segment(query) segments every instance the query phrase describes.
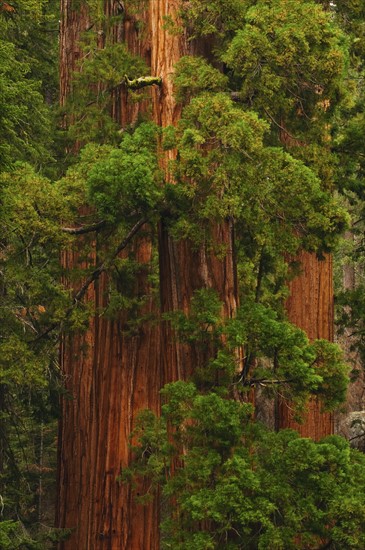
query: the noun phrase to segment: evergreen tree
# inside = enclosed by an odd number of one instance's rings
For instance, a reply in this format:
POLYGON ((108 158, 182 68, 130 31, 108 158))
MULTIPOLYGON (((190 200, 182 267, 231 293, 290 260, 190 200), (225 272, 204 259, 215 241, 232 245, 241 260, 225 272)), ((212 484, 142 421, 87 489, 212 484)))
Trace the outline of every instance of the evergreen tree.
MULTIPOLYGON (((346 93, 347 84, 362 75, 362 4, 283 0, 200 0, 145 3, 62 0, 60 26, 62 131, 55 133, 49 107, 55 100, 55 53, 58 18, 54 2, 0 2, 0 76, 3 135, 0 140, 2 333, 0 342, 1 488, 4 521, 0 525, 0 547, 45 548, 55 533, 28 534, 28 526, 42 519, 45 452, 51 454, 56 390, 61 394, 57 527, 73 529, 69 539, 59 544, 61 549, 194 548, 364 548, 363 458, 335 436, 316 443, 291 431, 272 432, 256 423, 250 400, 256 387, 277 405, 289 399, 299 423, 310 399, 319 399, 312 419, 338 406, 345 398, 349 372, 340 349, 331 342, 331 291, 321 294, 331 278, 329 257, 350 219, 336 186, 354 203, 362 201, 362 83, 346 93), (318 308, 311 303, 313 290, 301 270, 323 277, 318 308), (311 308, 314 328, 300 323, 307 301, 311 308), (53 143, 61 141, 67 154, 66 163, 53 143), (149 497, 161 491, 161 506, 149 497), (293 294, 296 286, 304 289, 300 299, 293 294)), ((316 438, 329 430, 325 420, 316 433, 307 421, 308 434, 316 438)), ((352 306, 353 323, 363 323, 361 307, 352 306)))
POLYGON ((51 106, 57 96, 57 55, 58 11, 56 2, 29 1, 0 2, 0 117, 1 121, 0 154, 0 225, 1 229, 0 278, 1 299, 0 318, 1 331, 0 346, 0 484, 1 505, 0 548, 45 548, 53 537, 53 518, 48 509, 52 510, 53 494, 55 490, 57 393, 60 387, 57 351, 57 338, 41 339, 40 334, 49 327, 50 320, 58 316, 68 301, 60 286, 59 248, 67 243, 60 233, 60 216, 67 211, 55 187, 40 173, 55 174, 55 165, 53 144, 55 127, 51 106), (41 523, 48 523, 49 529, 41 528, 41 523))
MULTIPOLYGON (((103 258, 99 266, 92 257, 90 283, 99 282, 88 295, 105 312, 114 313, 110 321, 92 322, 83 340, 93 346, 81 355, 82 370, 91 373, 85 388, 72 356, 81 351, 79 339, 70 339, 64 357, 64 368, 72 377, 72 391, 78 396, 83 386, 89 396, 109 391, 111 379, 118 387, 134 369, 126 356, 135 357, 133 336, 142 348, 151 336, 142 305, 132 294, 126 270, 139 275, 142 266, 126 260, 116 261, 113 253, 122 247, 104 238, 117 228, 123 244, 139 222, 148 221, 151 227, 160 218, 159 269, 161 309, 163 313, 161 361, 140 354, 141 371, 149 364, 151 391, 157 391, 156 365, 164 382, 192 375, 201 393, 213 399, 225 393, 227 406, 231 406, 225 385, 244 395, 250 386, 261 385, 295 399, 299 410, 311 394, 322 396, 327 407, 334 407, 344 395, 347 376, 340 353, 331 343, 320 341, 310 345, 305 335, 287 323, 283 310, 287 279, 294 273, 286 258, 301 249, 320 254, 331 250, 348 221, 345 211, 331 193, 330 155, 326 137, 333 112, 342 96, 348 46, 332 15, 313 2, 237 3, 206 2, 170 3, 167 13, 159 2, 154 10, 137 14, 135 5, 126 5, 126 20, 142 27, 139 44, 142 52, 147 29, 151 28, 151 73, 163 83, 152 91, 152 113, 158 128, 153 132, 160 144, 153 158, 151 126, 138 125, 138 117, 119 119, 123 125, 122 145, 115 149, 116 126, 105 122, 110 91, 112 95, 112 117, 124 107, 131 114, 129 81, 136 75, 142 91, 133 99, 147 102, 145 74, 119 75, 112 70, 128 60, 125 49, 119 48, 121 56, 114 63, 110 36, 116 36, 119 22, 102 15, 118 15, 112 10, 82 12, 81 24, 104 37, 87 37, 86 48, 72 94, 72 127, 84 140, 91 122, 93 139, 114 146, 85 173, 85 194, 92 209, 80 209, 92 226, 106 223, 97 236, 97 255, 103 258), (297 146, 282 150, 282 135, 295 137, 297 146), (206 58, 196 55, 206 35, 210 53, 206 58), (101 345, 111 349, 108 359, 95 354, 101 345), (120 342, 122 368, 117 371, 116 344, 120 342), (82 88, 82 82, 88 83, 90 69, 96 74, 91 87, 82 88), (242 287, 242 311, 238 307, 237 280, 242 287), (232 236, 235 229, 235 252, 240 258, 238 279, 232 236), (177 17, 187 28, 185 36, 176 25, 177 17), (119 321, 126 330, 122 336, 115 330, 119 321), (267 28, 272 29, 272 43, 267 41, 267 28), (214 67, 224 64, 225 75, 214 67), (96 105, 104 105, 101 119, 96 105), (106 291, 113 301, 105 301, 106 291), (118 317, 118 304, 124 306, 118 317)), ((70 460, 73 440, 87 459, 86 471, 96 476, 94 490, 105 506, 110 495, 125 513, 129 502, 125 487, 115 490, 97 474, 103 467, 115 473, 112 432, 136 414, 137 407, 128 409, 122 392, 112 423, 106 424, 104 398, 93 400, 97 416, 104 419, 96 426, 83 413, 84 393, 75 405, 64 402, 64 420, 77 414, 92 441, 102 440, 108 451, 101 464, 95 444, 88 450, 77 434, 73 437, 63 428, 65 443, 61 450, 68 463, 63 462, 60 526, 79 521, 78 545, 93 544, 99 532, 98 545, 138 546, 135 537, 146 519, 129 514, 124 535, 117 518, 118 508, 107 516, 87 498, 78 514, 67 502, 76 498, 75 487, 82 492, 82 471, 70 460)), ((131 51, 137 51, 136 42, 127 34, 131 51)), ((143 544, 151 547, 157 543, 146 535, 143 544)), ((132 387, 137 393, 142 380, 138 378, 132 387)), ((71 19, 65 33, 75 31, 71 19)), ((73 255, 67 263, 74 266, 78 256, 73 255)))

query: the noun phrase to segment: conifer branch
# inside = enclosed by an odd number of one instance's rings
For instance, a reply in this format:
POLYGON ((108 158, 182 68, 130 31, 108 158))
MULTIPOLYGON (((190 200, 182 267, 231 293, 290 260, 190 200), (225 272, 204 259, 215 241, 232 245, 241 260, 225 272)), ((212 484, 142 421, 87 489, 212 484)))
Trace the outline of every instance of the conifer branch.
MULTIPOLYGON (((65 319, 68 319, 77 304, 82 300, 91 284, 98 279, 103 272, 107 270, 111 263, 130 242, 136 234, 147 221, 147 218, 141 218, 131 229, 125 238, 118 245, 111 256, 99 264, 90 276, 86 280, 82 286, 73 297, 72 304, 66 311, 65 315, 65 319)), ((55 329, 63 322, 54 323, 32 341, 32 343, 36 342, 46 336, 55 329)))
MULTIPOLYGON (((113 253, 111 257, 101 263, 88 278, 83 285, 75 295, 73 299, 73 305, 75 305, 82 299, 92 282, 96 281, 104 271, 108 268, 110 264, 129 243, 134 236, 139 230, 147 221, 145 218, 142 218, 134 225, 128 234, 118 246, 113 253)), ((72 305, 70 309, 72 310, 72 305)))
POLYGON ((273 385, 277 385, 295 382, 295 378, 287 379, 258 379, 252 378, 243 383, 243 385, 253 386, 256 385, 264 386, 273 385))
POLYGON ((280 125, 270 113, 265 109, 264 110, 265 114, 267 115, 274 124, 276 126, 285 133, 288 137, 297 142, 301 141, 300 140, 299 138, 292 135, 284 126, 280 125))
POLYGON ((77 235, 86 234, 92 232, 97 231, 105 226, 106 224, 105 220, 103 220, 93 225, 78 227, 79 228, 63 227, 60 229, 65 233, 77 235))

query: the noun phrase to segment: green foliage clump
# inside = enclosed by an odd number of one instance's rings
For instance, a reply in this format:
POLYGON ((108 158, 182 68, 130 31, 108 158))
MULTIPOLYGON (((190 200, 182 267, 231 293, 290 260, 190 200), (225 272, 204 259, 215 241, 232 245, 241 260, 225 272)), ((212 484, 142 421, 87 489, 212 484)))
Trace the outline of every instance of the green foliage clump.
POLYGON ((53 141, 52 133, 54 129, 49 101, 56 99, 57 81, 57 71, 56 67, 57 49, 53 36, 58 30, 58 8, 54 0, 32 0, 28 2, 20 0, 15 3, 4 3, 4 9, 0 9, 0 118, 2 130, 0 140, 0 170, 8 169, 16 161, 28 161, 45 170, 54 162, 52 157, 53 141), (10 8, 10 12, 6 10, 6 6, 10 8), (47 95, 48 105, 44 97, 47 95))
POLYGON ((45 550, 50 548, 50 544, 64 540, 69 536, 70 530, 51 529, 53 528, 45 529, 36 536, 31 536, 27 531, 24 525, 18 521, 8 520, 10 521, 0 521, 0 548, 3 550, 45 550))
POLYGON ((37 550, 41 547, 33 540, 22 530, 22 526, 17 522, 13 521, 2 521, 0 524, 0 547, 4 550, 15 550, 22 549, 37 550))
POLYGON ((215 393, 201 394, 193 384, 180 381, 166 386, 162 393, 166 403, 162 406, 161 419, 148 412, 141 415, 134 436, 138 443, 134 446, 135 460, 132 470, 121 472, 125 479, 139 475, 148 476, 153 486, 162 485, 162 499, 166 501, 162 524, 162 547, 182 550, 207 548, 216 549, 303 549, 324 544, 361 550, 365 540, 362 528, 365 506, 363 487, 364 481, 364 456, 350 449, 348 443, 340 438, 332 436, 318 443, 301 437, 295 431, 285 430, 278 433, 270 432, 253 422, 251 406, 221 397, 215 393))
POLYGON ((174 84, 176 89, 176 97, 177 101, 182 102, 186 101, 198 94, 205 91, 217 92, 226 90, 228 82, 228 77, 223 74, 211 65, 202 57, 182 56, 175 66, 174 84))
POLYGON ((364 40, 365 32, 365 26, 364 22, 365 18, 365 8, 362 0, 338 0, 334 6, 339 23, 346 33, 351 38, 350 49, 351 58, 353 67, 358 71, 360 71, 364 68, 365 50, 364 40))
POLYGON ((233 31, 244 24, 244 15, 247 9, 249 2, 238 0, 215 0, 211 1, 207 0, 183 0, 181 7, 181 15, 187 29, 191 37, 206 36, 212 35, 216 37, 217 35, 221 38, 233 31))
POLYGON ((265 390, 268 397, 275 398, 278 394, 291 401, 299 422, 303 411, 311 396, 319 396, 324 410, 333 410, 344 401, 348 383, 348 366, 344 360, 343 353, 339 346, 324 340, 316 340, 311 344, 304 331, 282 318, 272 308, 247 300, 239 307, 236 318, 223 321, 222 316, 222 305, 216 293, 211 289, 203 289, 195 292, 191 302, 191 310, 188 315, 181 312, 167 314, 163 317, 171 321, 181 342, 194 346, 196 354, 196 363, 193 379, 199 388, 210 389, 223 395, 234 385, 238 391, 245 392, 250 388, 259 386, 265 390), (245 357, 240 361, 237 349, 244 349, 245 357))
POLYGON ((245 25, 236 34, 224 56, 224 61, 242 77, 242 98, 256 108, 275 117, 281 116, 283 120, 319 117, 321 112, 331 107, 333 99, 337 102, 346 61, 343 35, 333 23, 333 17, 317 3, 309 1, 301 2, 282 0, 269 1, 264 0, 256 3, 245 15, 245 25))
POLYGON ((48 370, 51 357, 55 358, 51 342, 38 340, 39 335, 53 322, 63 317, 63 312, 70 299, 60 283, 61 269, 59 262, 59 250, 69 242, 59 228, 60 217, 66 210, 55 186, 35 172, 30 166, 19 165, 12 172, 0 174, 0 185, 2 200, 0 207, 1 229, 0 287, 2 296, 2 305, 0 316, 2 326, 1 355, 1 383, 13 386, 42 386, 46 384, 44 374, 48 370))
POLYGON ((111 153, 113 149, 113 145, 99 145, 94 143, 90 143, 81 149, 78 156, 61 179, 56 182, 57 189, 63 198, 63 202, 65 209, 63 216, 64 223, 73 224, 80 216, 80 212, 82 211, 81 215, 83 223, 92 223, 100 220, 97 213, 91 211, 90 205, 85 204, 87 193, 87 187, 86 182, 89 174, 94 165, 105 160, 111 153))
POLYGON ((300 245, 308 250, 320 252, 330 250, 336 243, 338 234, 348 225, 348 216, 341 203, 322 187, 320 180, 308 166, 280 149, 264 146, 264 138, 267 127, 266 123, 253 112, 243 110, 223 93, 205 93, 193 98, 183 112, 179 127, 173 142, 177 146, 178 158, 174 166, 177 183, 166 191, 173 215, 172 229, 175 233, 197 239, 208 238, 206 220, 221 221, 228 218, 234 219, 239 227, 239 241, 244 246, 248 235, 254 241, 256 249, 265 246, 278 256, 282 252, 295 253, 300 245))
POLYGON ((237 320, 230 321, 228 328, 229 341, 236 345, 244 345, 246 356, 242 371, 242 383, 249 385, 260 385, 275 394, 275 388, 282 395, 293 400, 293 403, 297 408, 300 413, 311 395, 318 395, 322 400, 324 409, 332 410, 341 404, 345 398, 348 381, 348 367, 344 360, 343 353, 339 346, 324 340, 316 340, 311 344, 305 333, 284 319, 280 319, 275 311, 260 304, 251 303, 247 301, 239 310, 237 320))
MULTIPOLYGON (((73 141, 77 139, 82 142, 109 143, 117 144, 120 140, 120 126, 111 115, 112 97, 119 96, 121 88, 125 86, 125 75, 132 79, 149 74, 149 70, 141 58, 130 53, 124 43, 106 44, 104 48, 100 48, 98 44, 98 35, 93 32, 86 35, 84 41, 83 55, 79 63, 78 69, 75 73, 73 91, 68 99, 66 110, 71 122, 68 134, 69 139, 73 141)), ((142 96, 137 92, 136 99, 142 96)))
POLYGON ((28 77, 30 70, 30 64, 17 59, 17 53, 14 44, 0 39, 0 116, 2 130, 0 140, 0 169, 9 168, 14 161, 24 160, 40 164, 45 159, 49 156, 47 151, 51 127, 47 109, 40 91, 40 87, 38 83, 28 77))
POLYGON ((172 321, 174 326, 177 330, 181 341, 188 342, 195 342, 199 341, 201 345, 210 342, 213 338, 215 341, 218 333, 219 336, 219 327, 223 327, 223 321, 221 315, 222 305, 214 289, 204 288, 199 290, 195 291, 191 301, 190 311, 188 316, 180 311, 165 314, 164 318, 172 321))
MULTIPOLYGON (((338 185, 342 193, 344 194, 351 204, 356 205, 355 216, 362 215, 365 192, 365 162, 363 152, 363 137, 365 130, 365 116, 362 105, 360 111, 347 113, 349 117, 345 124, 337 128, 335 143, 335 149, 339 159, 339 164, 337 174, 338 185)), ((365 99, 359 98, 361 104, 365 99)))
POLYGON ((112 150, 108 158, 94 165, 89 174, 87 181, 87 192, 91 204, 97 207, 101 217, 109 222, 126 219, 131 213, 139 215, 147 215, 155 209, 162 196, 157 160, 156 149, 157 128, 152 124, 145 123, 139 126, 133 134, 125 134, 119 148, 112 150))

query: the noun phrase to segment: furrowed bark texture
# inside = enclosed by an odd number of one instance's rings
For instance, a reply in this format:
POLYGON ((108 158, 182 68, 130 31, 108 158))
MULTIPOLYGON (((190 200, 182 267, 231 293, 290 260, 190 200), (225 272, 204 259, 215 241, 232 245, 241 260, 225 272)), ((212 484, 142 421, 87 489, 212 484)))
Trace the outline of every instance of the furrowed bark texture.
MULTIPOLYGON (((225 318, 234 316, 237 308, 237 286, 233 248, 233 224, 228 221, 211 228, 214 244, 225 246, 226 254, 224 259, 219 259, 205 244, 197 246, 187 240, 177 241, 170 236, 164 222, 159 225, 159 241, 161 313, 181 310, 187 313, 190 308, 190 302, 195 290, 203 288, 212 288, 216 290, 222 302, 222 314, 225 318)), ((164 24, 167 17, 176 22, 180 2, 176 0, 165 2, 157 0, 150 3, 151 17, 151 33, 152 53, 151 62, 153 75, 161 76, 163 84, 161 89, 153 91, 154 119, 161 126, 176 125, 181 115, 181 108, 175 101, 172 78, 176 62, 184 55, 201 50, 205 45, 191 45, 184 34, 168 33, 164 24)), ((175 334, 169 323, 164 322, 161 329, 161 343, 162 377, 164 383, 188 378, 197 366, 203 364, 206 359, 192 346, 185 346, 177 342, 175 334)), ((166 179, 173 182, 168 171, 168 161, 174 159, 175 151, 169 151, 160 161, 165 170, 166 179)))
MULTIPOLYGON (((122 313, 116 320, 107 320, 98 315, 93 316, 86 334, 65 337, 62 345, 61 362, 68 395, 62 401, 62 420, 60 425, 59 462, 59 500, 57 526, 75 529, 69 541, 60 544, 60 550, 154 550, 159 548, 158 529, 158 505, 138 506, 133 499, 131 489, 115 482, 121 467, 127 465, 130 458, 128 441, 137 411, 146 407, 159 410, 159 390, 164 383, 186 378, 193 372, 195 366, 205 361, 198 349, 178 343, 169 323, 162 323, 161 336, 158 329, 145 324, 134 337, 128 337, 123 333, 127 320, 122 313)), ((222 314, 228 318, 235 314, 237 303, 237 289, 233 253, 233 226, 228 221, 212 229, 213 240, 226 248, 225 259, 220 259, 205 245, 197 247, 186 241, 175 242, 162 222, 159 228, 161 312, 181 310, 188 312, 194 289, 215 288, 223 302, 222 314)), ((151 61, 151 74, 162 77, 163 86, 152 91, 153 118, 161 127, 177 123, 182 110, 174 100, 172 77, 174 63, 189 51, 185 36, 166 31, 164 15, 176 19, 178 1, 155 0, 148 5, 148 13, 142 14, 145 24, 143 38, 139 37, 133 17, 126 16, 123 27, 114 28, 114 40, 126 39, 132 51, 151 61)), ((70 0, 62 0, 63 14, 61 45, 69 50, 60 56, 69 64, 62 68, 61 89, 65 95, 70 89, 71 77, 70 72, 80 54, 77 44, 78 35, 89 25, 86 12, 72 12, 70 0)), ((118 90, 114 92, 113 116, 123 124, 135 123, 140 108, 128 102, 128 95, 118 90)), ((88 290, 86 301, 95 301, 95 311, 102 311, 106 304, 107 279, 104 273, 88 290)), ((148 265, 151 255, 151 243, 146 239, 135 242, 134 251, 140 261, 148 265)), ((64 253, 63 264, 65 268, 79 267, 79 250, 64 253)), ((142 275, 136 283, 136 291, 139 295, 148 294, 149 288, 142 275)), ((169 181, 168 161, 174 157, 174 152, 170 152, 160 161, 169 181)), ((144 313, 153 313, 153 303, 147 302, 144 313)), ((106 13, 113 13, 113 4, 105 2, 106 13)))
MULTIPOLYGON (((202 245, 197 251, 192 244, 186 241, 176 242, 170 237, 166 228, 161 224, 160 233, 161 312, 167 312, 181 310, 187 313, 190 307, 190 302, 195 289, 210 288, 216 290, 222 302, 222 316, 227 318, 234 317, 237 306, 237 287, 236 283, 234 257, 232 249, 233 231, 227 222, 227 225, 221 225, 214 229, 215 242, 227 246, 227 252, 223 261, 218 259, 202 245)), ((201 353, 193 346, 179 344, 176 340, 176 335, 168 322, 162 324, 161 334, 162 338, 161 347, 161 353, 164 383, 187 378, 192 375, 196 366, 203 366, 209 357, 201 353)))
MULTIPOLYGON (((145 326, 133 337, 123 335, 127 319, 121 315, 117 320, 110 321, 97 316, 92 319, 86 334, 64 338, 62 353, 62 364, 66 391, 70 394, 63 399, 62 406, 60 432, 59 495, 58 526, 76 529, 71 538, 59 547, 69 550, 77 548, 94 549, 116 549, 158 548, 158 509, 157 505, 138 506, 129 486, 118 483, 116 479, 122 467, 129 463, 130 455, 128 444, 136 414, 140 410, 147 407, 156 409, 160 384, 158 359, 159 355, 159 339, 155 329, 145 326)), ((95 309, 102 310, 105 306, 106 277, 102 277, 89 291, 86 300, 95 302, 95 309)), ((140 243, 136 258, 140 261, 149 260, 147 243, 140 243)), ((69 261, 74 268, 76 258, 70 252, 64 266, 69 261)), ((138 281, 138 292, 143 292, 144 280, 138 281)), ((145 313, 149 313, 152 305, 146 304, 145 313)), ((139 489, 144 492, 146 486, 139 489)))
MULTIPOLYGON (((334 332, 334 301, 333 278, 333 263, 331 255, 325 255, 324 260, 319 260, 316 255, 302 251, 296 259, 300 265, 301 273, 289 285, 290 296, 287 301, 286 306, 289 320, 294 324, 306 332, 310 340, 319 339, 326 339, 333 342, 334 332)), ((321 412, 321 403, 317 400, 313 400, 309 403, 307 412, 304 416, 302 425, 297 423, 293 420, 293 413, 289 403, 279 398, 276 424, 278 428, 290 428, 295 429, 304 437, 310 437, 317 440, 333 433, 333 414, 321 412)), ((282 122, 282 128, 280 132, 280 142, 289 149, 293 146, 305 146, 305 144, 292 137, 285 129, 285 122, 282 122)))
POLYGON ((88 11, 85 3, 80 3, 79 9, 73 9, 74 2, 70 0, 61 0, 60 9, 61 9, 60 30, 60 56, 59 60, 60 74, 60 100, 61 106, 65 105, 66 99, 72 90, 72 74, 76 67, 77 63, 81 56, 81 49, 79 43, 81 33, 85 31, 89 25, 88 11))
MULTIPOLYGON (((98 313, 107 305, 108 283, 107 276, 103 274, 88 289, 85 301, 94 304, 95 314, 90 321, 88 329, 84 334, 64 336, 61 351, 61 363, 66 393, 61 404, 61 419, 59 431, 59 492, 56 523, 57 527, 73 529, 71 537, 59 545, 60 550, 120 550, 155 549, 159 548, 158 507, 154 502, 147 506, 137 505, 131 487, 116 482, 121 469, 130 463, 129 437, 138 411, 147 407, 156 410, 159 406, 160 373, 159 362, 159 328, 145 323, 132 335, 126 335, 128 316, 122 313, 116 319, 108 320, 98 313)), ((78 40, 81 34, 89 25, 88 16, 84 7, 72 9, 72 0, 61 0, 61 104, 71 89, 72 72, 80 55, 78 40)), ((136 278, 134 290, 137 296, 148 296, 151 290, 147 281, 151 256, 151 243, 149 238, 137 236, 130 250, 138 262, 145 266, 145 270, 136 278)), ((126 23, 113 28, 114 41, 126 38, 133 52, 143 54, 146 47, 138 37, 136 21, 126 17, 126 23)), ((128 104, 128 97, 118 90, 114 96, 113 115, 123 125, 135 122, 140 107, 128 104)), ((62 261, 64 268, 86 267, 80 263, 83 245, 87 241, 84 237, 79 240, 78 249, 64 253, 62 261)), ((148 299, 139 314, 154 314, 154 305, 152 299, 148 299)), ((103 3, 106 15, 115 14, 116 4, 110 1, 103 3)), ((97 264, 97 244, 95 241, 93 257, 88 264, 97 264)), ((145 493, 147 486, 142 485, 135 491, 145 493)))
MULTIPOLYGON (((301 265, 301 274, 290 283, 290 295, 286 304, 289 320, 307 333, 309 339, 326 339, 333 342, 334 318, 333 295, 333 279, 332 256, 326 255, 324 260, 318 260, 316 255, 301 251, 297 259, 301 265)), ((303 424, 299 424, 294 421, 290 404, 284 401, 279 401, 278 412, 278 428, 295 428, 303 437, 309 437, 318 440, 333 432, 333 418, 331 413, 322 413, 320 401, 312 400, 309 404, 307 413, 304 418, 303 424)))

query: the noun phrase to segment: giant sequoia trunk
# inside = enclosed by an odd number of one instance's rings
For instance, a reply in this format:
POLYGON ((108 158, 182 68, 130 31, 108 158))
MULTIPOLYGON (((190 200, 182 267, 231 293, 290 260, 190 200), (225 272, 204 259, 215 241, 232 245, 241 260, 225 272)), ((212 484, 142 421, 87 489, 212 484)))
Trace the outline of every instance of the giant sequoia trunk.
MULTIPOLYGON (((195 290, 203 288, 212 288, 217 292, 222 302, 222 314, 225 318, 234 316, 237 306, 237 286, 236 281, 233 242, 233 226, 229 220, 224 223, 210 228, 215 244, 225 247, 226 253, 224 260, 217 258, 204 244, 199 247, 187 241, 176 242, 170 236, 163 222, 159 226, 159 238, 161 313, 181 310, 188 313, 192 296, 195 290)), ((181 56, 191 53, 202 53, 201 49, 207 46, 203 43, 195 44, 187 41, 185 35, 167 32, 164 27, 164 22, 168 17, 176 21, 180 2, 177 0, 166 2, 156 0, 150 4, 151 16, 152 73, 161 76, 163 81, 162 90, 154 92, 153 103, 154 120, 161 126, 176 125, 179 119, 181 109, 175 100, 172 79, 174 66, 181 56)), ((205 360, 193 346, 186 347, 178 344, 169 323, 163 323, 161 331, 162 340, 161 344, 162 370, 164 383, 189 377, 197 365, 205 360)), ((162 162, 167 173, 169 160, 174 157, 174 152, 168 152, 162 162)), ((170 175, 166 173, 166 178, 170 180, 170 175)))
MULTIPOLYGON (((300 267, 300 274, 289 283, 289 297, 286 303, 286 308, 289 320, 298 327, 305 331, 310 340, 319 339, 326 339, 333 342, 334 332, 334 300, 333 277, 333 263, 331 255, 326 255, 320 260, 316 254, 302 251, 296 259, 300 267)), ((333 433, 333 415, 322 411, 321 403, 317 400, 312 400, 309 404, 307 412, 302 420, 302 425, 295 422, 292 408, 288 402, 279 398, 277 410, 276 426, 280 429, 289 428, 295 429, 304 437, 310 437, 317 440, 333 433)), ((280 132, 280 142, 289 149, 293 146, 306 146, 295 139, 284 129, 286 124, 282 121, 282 128, 280 132)))
MULTIPOLYGON (((146 407, 158 410, 161 381, 159 358, 159 328, 145 324, 135 336, 126 336, 123 329, 127 320, 122 312, 118 318, 111 321, 97 315, 91 319, 86 333, 64 337, 61 352, 61 364, 67 396, 62 400, 59 436, 59 480, 57 526, 74 530, 68 541, 59 545, 64 550, 119 550, 158 548, 158 506, 152 503, 147 506, 137 505, 131 488, 116 481, 121 469, 130 462, 129 438, 137 412, 146 407)), ((80 35, 89 25, 86 6, 72 8, 72 0, 61 0, 61 104, 72 87, 72 73, 81 54, 78 42, 80 35)), ((137 27, 129 17, 123 28, 120 24, 113 29, 115 40, 126 38, 135 54, 143 45, 137 35, 137 27)), ((96 311, 104 310, 107 298, 107 278, 102 276, 89 289, 85 299, 93 303, 96 311)), ((132 122, 138 114, 138 107, 129 104, 126 97, 117 95, 113 107, 114 114, 123 125, 132 122)), ((146 238, 139 238, 133 245, 135 259, 142 264, 149 265, 151 258, 151 242, 146 238)), ((63 254, 62 263, 66 269, 80 267, 79 252, 75 250, 63 254)), ((147 274, 137 277, 135 291, 139 295, 149 295, 147 274)), ((153 301, 149 300, 140 314, 151 314, 154 309, 153 301)), ((104 2, 105 15, 113 14, 114 2, 104 2)), ((98 254, 96 241, 94 243, 94 259, 98 254)))
MULTIPOLYGON (((70 539, 59 546, 63 550, 157 550, 159 543, 157 502, 142 507, 136 503, 131 488, 116 481, 120 470, 130 462, 131 454, 128 444, 137 413, 147 407, 158 410, 160 389, 164 383, 189 377, 197 365, 201 366, 208 357, 201 356, 199 350, 179 343, 170 324, 163 320, 160 326, 143 324, 135 335, 127 336, 123 329, 127 320, 125 312, 121 312, 114 320, 108 320, 98 314, 91 318, 86 333, 63 337, 61 363, 67 395, 62 401, 59 444, 59 495, 57 525, 73 529, 70 539)), ((229 318, 235 315, 237 299, 232 222, 228 220, 209 229, 218 248, 226 250, 225 258, 217 257, 207 245, 195 245, 185 240, 175 241, 163 221, 158 225, 159 245, 160 307, 161 313, 181 310, 188 312, 194 291, 203 288, 215 289, 222 302, 222 315, 229 318)), ((178 122, 182 110, 174 99, 172 77, 175 64, 181 56, 198 49, 184 35, 167 31, 165 21, 177 19, 179 0, 153 0, 147 4, 143 13, 144 32, 139 34, 134 18, 129 16, 126 2, 127 17, 111 31, 114 41, 125 40, 133 53, 141 54, 151 66, 151 74, 162 78, 162 87, 152 90, 152 115, 155 122, 164 127, 178 122)), ((290 284, 291 295, 287 305, 290 320, 305 330, 311 338, 332 338, 332 283, 331 260, 320 261, 304 252, 301 256, 303 273, 290 284)), ((61 0, 61 100, 62 104, 72 88, 72 73, 81 54, 78 41, 82 32, 89 27, 88 13, 84 3, 61 0)), ((279 427, 298 427, 302 434, 318 438, 331 432, 331 417, 320 412, 319 404, 312 402, 304 427, 295 426, 287 404, 280 403, 279 427)), ((114 90, 113 117, 123 125, 133 123, 142 107, 129 102, 127 93, 114 90)), ((104 311, 107 300, 107 275, 102 275, 88 290, 85 299, 93 303, 96 312, 104 311)), ((151 259, 151 241, 145 237, 134 237, 133 253, 139 262, 148 266, 151 259)), ((83 241, 79 241, 79 249, 64 253, 62 260, 65 269, 79 268, 83 241)), ((135 282, 136 295, 149 295, 148 279, 145 272, 135 282)), ((161 165, 169 182, 174 183, 167 164, 174 156, 174 150, 161 156, 161 165)), ((112 15, 120 3, 108 0, 103 4, 106 15, 112 15)), ((142 314, 156 314, 156 307, 151 299, 145 303, 142 314)), ((97 263, 98 243, 95 237, 92 262, 97 263)))
MULTIPOLYGON (((297 326, 305 331, 310 339, 326 339, 333 342, 334 318, 333 295, 333 281, 332 258, 329 254, 321 261, 313 254, 303 252, 296 258, 300 263, 301 274, 290 283, 290 294, 286 306, 289 320, 297 326)), ((320 401, 313 400, 309 403, 308 410, 303 419, 303 424, 299 424, 294 421, 290 404, 284 401, 279 402, 277 423, 279 428, 294 428, 304 437, 311 437, 318 440, 327 435, 333 433, 333 419, 332 414, 322 412, 320 401)))
MULTIPOLYGON (((59 547, 64 550, 152 550, 158 548, 158 505, 138 506, 134 501, 131 489, 115 481, 121 469, 130 459, 128 441, 138 410, 148 407, 157 410, 159 406, 159 390, 164 383, 190 376, 198 359, 196 350, 178 343, 169 324, 164 322, 161 329, 144 325, 137 336, 127 337, 122 332, 125 316, 122 311, 117 319, 111 321, 96 315, 90 322, 88 331, 84 334, 64 337, 60 360, 69 397, 62 399, 59 450, 59 496, 57 525, 74 529, 71 538, 59 547)), ((222 300, 222 313, 226 316, 234 316, 237 300, 233 253, 233 229, 229 221, 221 226, 212 228, 216 242, 225 245, 227 252, 224 260, 219 259, 203 245, 198 249, 188 242, 174 242, 163 223, 159 227, 160 280, 161 311, 188 310, 194 290, 201 288, 215 288, 222 300)), ((180 108, 174 100, 172 79, 173 66, 180 57, 189 51, 185 36, 166 31, 164 16, 176 18, 178 1, 153 0, 144 16, 145 30, 143 42, 137 39, 137 26, 133 25, 133 19, 126 17, 123 26, 114 31, 116 40, 125 39, 133 51, 151 60, 151 74, 163 77, 162 89, 152 91, 153 118, 161 126, 178 123, 180 108)), ((88 26, 87 10, 73 10, 71 0, 62 0, 61 49, 61 102, 72 86, 71 72, 80 54, 77 42, 81 32, 88 26)), ((125 124, 135 119, 136 109, 123 95, 114 101, 113 114, 125 124)), ((101 277, 88 291, 86 299, 94 302, 96 311, 103 310, 106 298, 106 277, 101 277)), ((134 243, 134 251, 141 262, 149 263, 152 245, 145 239, 134 243)), ((78 265, 78 250, 64 253, 63 266, 71 269, 78 265)), ((142 277, 136 283, 136 292, 148 293, 146 280, 142 277)), ((153 302, 145 305, 145 314, 153 311, 153 302)), ((168 180, 167 157, 161 161, 168 180)), ((113 3, 107 1, 104 9, 112 13, 113 3)))

